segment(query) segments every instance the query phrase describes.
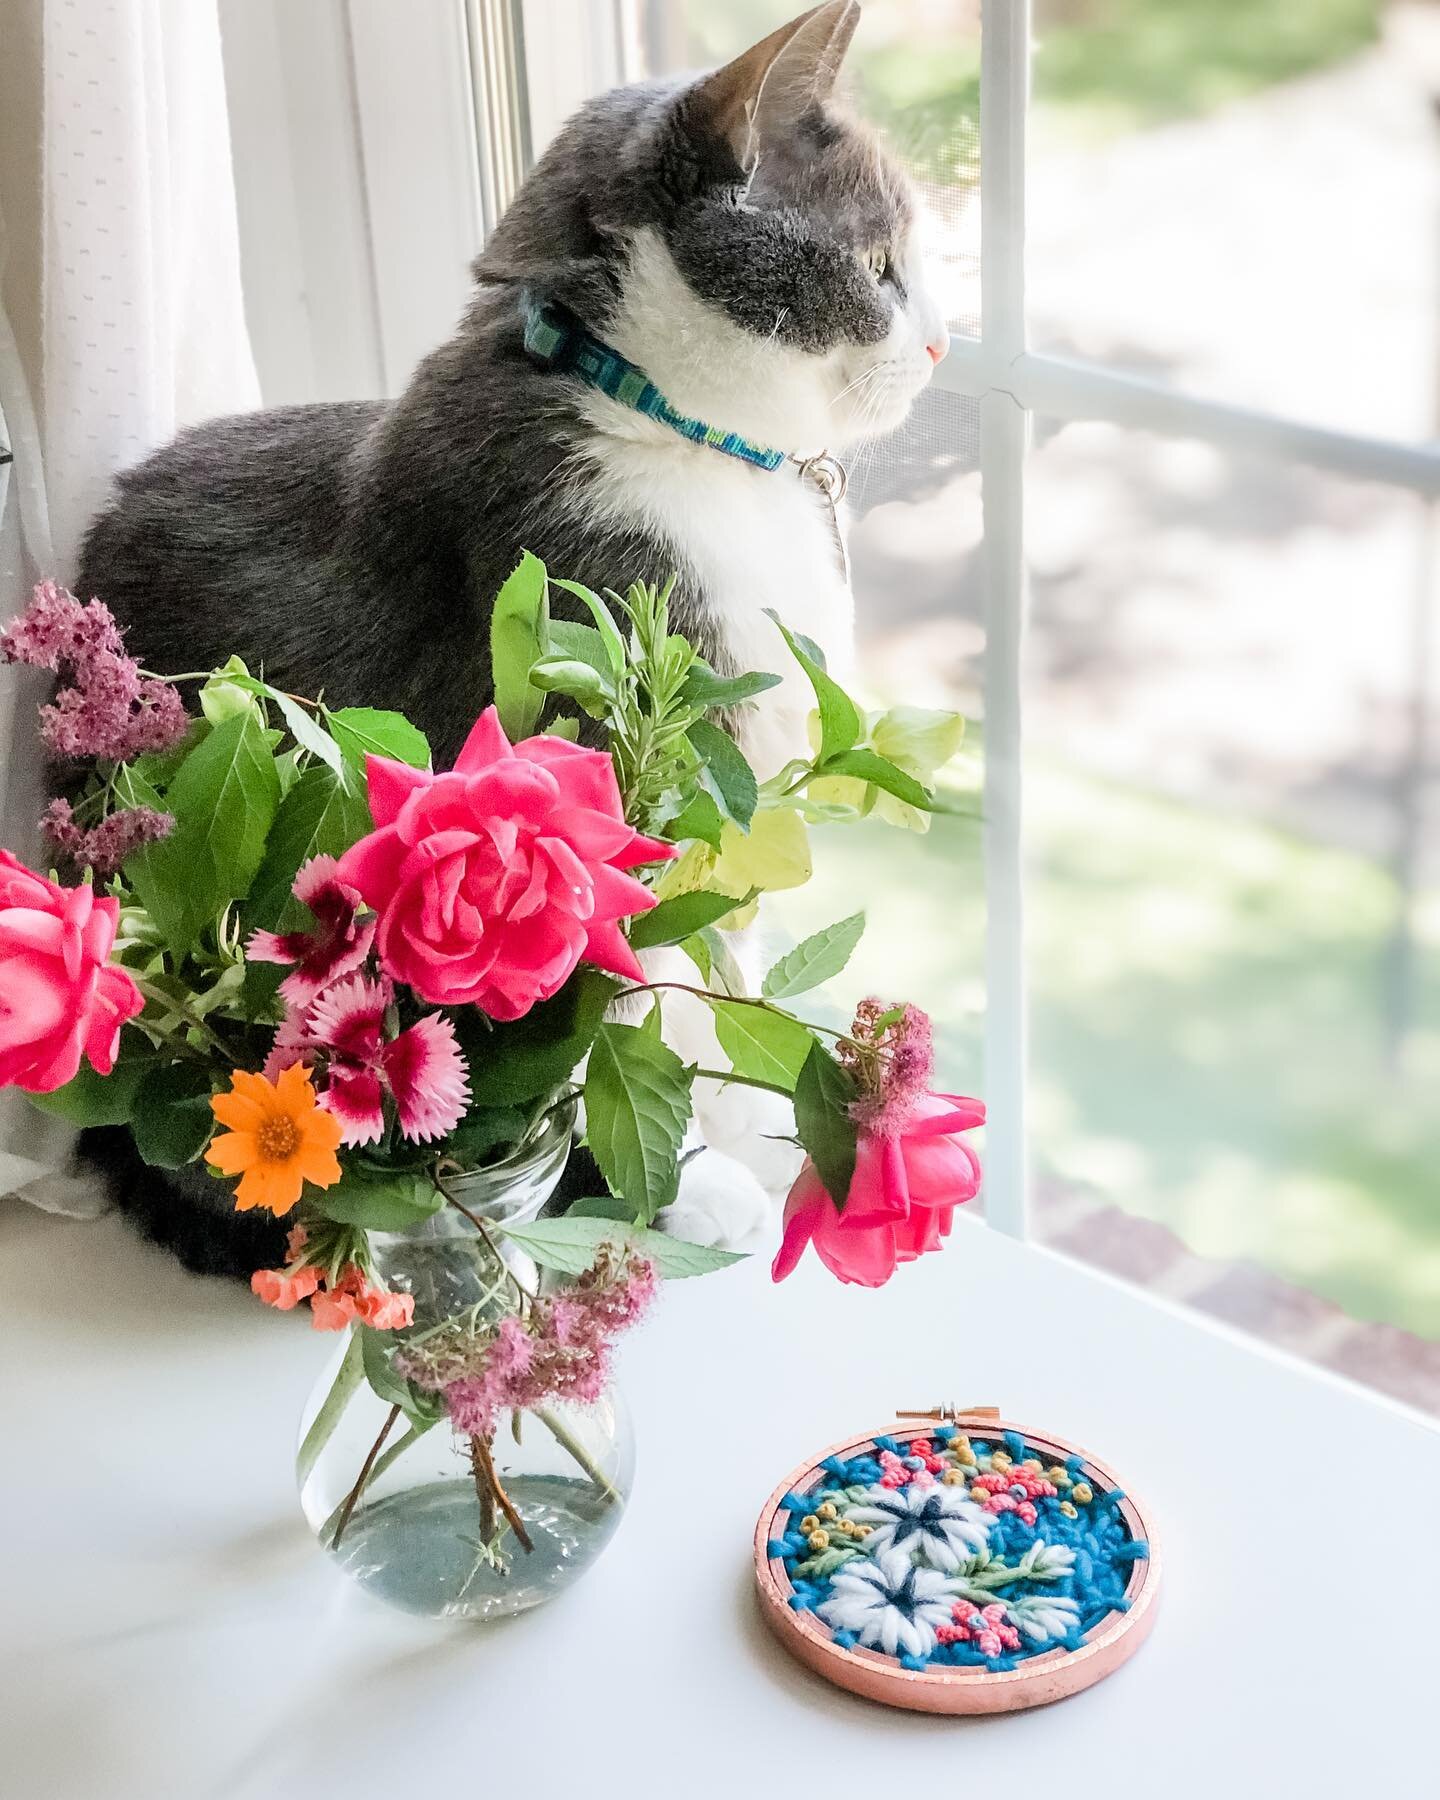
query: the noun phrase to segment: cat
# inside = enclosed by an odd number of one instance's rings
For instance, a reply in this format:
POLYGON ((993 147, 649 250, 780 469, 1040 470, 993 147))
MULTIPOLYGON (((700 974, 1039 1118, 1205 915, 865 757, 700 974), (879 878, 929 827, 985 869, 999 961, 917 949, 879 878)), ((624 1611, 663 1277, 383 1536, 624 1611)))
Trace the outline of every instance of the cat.
MULTIPOLYGON (((740 713, 736 734, 762 779, 803 749, 811 695, 765 608, 817 642, 842 681, 851 659, 852 604, 834 507, 802 459, 885 433, 899 425, 948 345, 943 315, 924 287, 911 188, 901 171, 835 99, 839 66, 860 18, 855 0, 832 0, 791 21, 716 72, 617 89, 586 104, 548 147, 472 266, 477 291, 454 337, 422 362, 398 400, 289 407, 202 424, 121 477, 84 543, 78 590, 104 598, 146 666, 161 671, 211 666, 236 652, 279 686, 343 703, 398 707, 429 736, 437 768, 449 763, 490 695, 488 609, 523 548, 595 590, 676 575, 673 622, 719 671, 772 670, 786 679, 740 713), (676 413, 732 437, 719 449, 546 361, 535 324, 586 334, 635 367, 676 413)), ((675 1215, 688 1235, 742 1237, 756 1225, 756 1179, 714 1147, 687 1166, 675 1215)), ((134 1173, 120 1184, 160 1238, 183 1231, 186 1259, 223 1267, 226 1248, 134 1173)), ((730 1149, 767 1142, 776 1118, 730 1092, 709 1106, 730 1149)), ((708 1032, 708 1012, 696 1002, 667 1014, 666 1035, 685 1041, 708 1032)), ((203 1200, 206 1177, 194 1175, 187 1207, 203 1200)), ((688 1060, 714 1060, 713 1034, 688 1060)), ((230 1260, 254 1267, 249 1241, 230 1260)))

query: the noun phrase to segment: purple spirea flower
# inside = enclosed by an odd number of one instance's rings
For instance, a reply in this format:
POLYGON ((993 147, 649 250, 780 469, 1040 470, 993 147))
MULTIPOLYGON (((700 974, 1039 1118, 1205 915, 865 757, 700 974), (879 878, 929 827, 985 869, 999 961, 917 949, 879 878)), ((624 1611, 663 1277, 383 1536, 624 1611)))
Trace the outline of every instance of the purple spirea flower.
POLYGON ((882 1136, 901 1136, 919 1100, 928 1092, 934 1068, 932 1023, 926 1013, 910 1002, 897 1010, 872 997, 859 1003, 851 1033, 860 1051, 843 1046, 839 1055, 860 1079, 861 1094, 850 1106, 851 1115, 859 1127, 882 1136))
POLYGON ((182 739, 190 722, 177 689, 162 680, 143 676, 136 661, 125 654, 120 630, 104 605, 94 598, 84 606, 55 582, 37 585, 27 610, 0 635, 0 657, 57 672, 61 680, 53 703, 40 708, 41 733, 46 746, 58 757, 123 761, 143 753, 168 749, 182 739))
POLYGON ((614 1338, 644 1315, 659 1286, 653 1263, 639 1256, 618 1257, 604 1248, 593 1267, 563 1294, 534 1301, 525 1317, 506 1317, 493 1332, 443 1331, 395 1355, 395 1368, 423 1387, 443 1394, 453 1425, 462 1432, 489 1437, 505 1412, 527 1410, 554 1400, 591 1404, 599 1400, 608 1381, 614 1338))
POLYGON ((173 816, 145 806, 116 811, 88 832, 75 821, 70 804, 62 799, 53 800, 41 820, 41 829, 48 842, 78 868, 89 868, 96 876, 104 878, 116 872, 130 855, 145 845, 163 839, 175 828, 173 816))

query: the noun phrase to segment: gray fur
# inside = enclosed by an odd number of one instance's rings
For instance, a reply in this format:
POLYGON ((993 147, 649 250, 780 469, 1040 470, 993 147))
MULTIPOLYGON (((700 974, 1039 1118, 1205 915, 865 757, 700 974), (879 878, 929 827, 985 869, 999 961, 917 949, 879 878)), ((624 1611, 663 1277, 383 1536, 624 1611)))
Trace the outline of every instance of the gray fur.
POLYGON ((399 707, 429 735, 438 767, 450 760, 489 694, 488 617, 494 595, 524 549, 595 589, 679 573, 683 628, 720 667, 730 662, 681 543, 587 518, 582 494, 557 505, 558 483, 586 437, 569 378, 539 370, 524 355, 517 294, 525 286, 566 304, 601 338, 621 293, 628 243, 639 227, 658 229, 688 284, 742 328, 810 351, 882 339, 900 295, 868 276, 856 253, 895 242, 909 218, 905 186, 862 130, 810 93, 770 120, 759 167, 747 169, 718 125, 713 78, 622 89, 587 104, 547 151, 473 268, 480 287, 455 336, 425 360, 398 401, 280 409, 201 425, 124 476, 84 543, 78 587, 107 601, 145 664, 160 671, 205 668, 235 651, 281 686, 341 703, 399 707))

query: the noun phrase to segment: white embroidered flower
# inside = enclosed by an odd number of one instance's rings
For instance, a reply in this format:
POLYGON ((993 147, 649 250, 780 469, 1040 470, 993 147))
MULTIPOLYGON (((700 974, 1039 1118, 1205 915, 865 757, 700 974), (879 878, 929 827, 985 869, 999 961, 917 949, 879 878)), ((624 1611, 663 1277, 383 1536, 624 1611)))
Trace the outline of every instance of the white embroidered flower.
POLYGON ((1056 1580, 1070 1574, 1074 1569, 1075 1553, 1071 1547, 1057 1544, 1048 1544, 1042 1540, 1035 1540, 1023 1554, 1015 1568, 1016 1576, 1039 1580, 1056 1580))
POLYGON ((908 1555, 920 1554, 933 1567, 952 1572, 986 1547, 995 1518, 978 1504, 964 1497, 956 1488, 937 1484, 927 1487, 913 1485, 895 1490, 876 1485, 867 1490, 865 1499, 847 1510, 847 1520, 873 1526, 865 1547, 874 1554, 900 1549, 908 1555))
POLYGON ((1067 1637, 1079 1620, 1078 1606, 1074 1600, 1064 1596, 1032 1595, 1008 1600, 1007 1605, 1011 1620, 1031 1642, 1039 1643, 1067 1637))
POLYGON ((862 1646, 879 1649, 891 1656, 908 1654, 919 1657, 929 1654, 937 1645, 936 1628, 950 1622, 953 1596, 946 1578, 937 1571, 915 1565, 905 1551, 892 1549, 876 1556, 856 1559, 834 1573, 829 1597, 814 1610, 831 1629, 852 1632, 862 1646))

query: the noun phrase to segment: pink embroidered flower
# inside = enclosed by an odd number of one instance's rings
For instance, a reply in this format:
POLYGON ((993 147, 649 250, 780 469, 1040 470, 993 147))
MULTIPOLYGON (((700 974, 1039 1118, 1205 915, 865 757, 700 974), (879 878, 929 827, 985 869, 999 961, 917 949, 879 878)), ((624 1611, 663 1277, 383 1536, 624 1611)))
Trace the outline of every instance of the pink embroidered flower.
POLYGON ((898 1265, 938 1248, 950 1230, 955 1207, 973 1198, 980 1185, 979 1161, 958 1134, 984 1122, 983 1103, 960 1096, 925 1094, 909 1106, 907 1122, 896 1135, 884 1135, 860 1126, 856 1164, 843 1211, 836 1207, 812 1162, 807 1159, 786 1200, 782 1241, 771 1271, 776 1282, 792 1273, 808 1244, 813 1244, 823 1264, 842 1281, 877 1287, 889 1279, 898 1265))
POLYGON ((259 929, 251 935, 246 952, 250 960, 294 966, 293 972, 282 981, 279 992, 292 1007, 304 1009, 326 986, 359 969, 368 955, 375 935, 375 918, 358 916, 359 891, 337 877, 337 860, 325 854, 311 859, 298 873, 291 892, 308 908, 315 922, 313 929, 279 934, 259 929))
POLYGON ((969 1600, 961 1599, 955 1602, 952 1610, 953 1624, 942 1624, 936 1628, 936 1638, 942 1644, 957 1642, 972 1642, 985 1657, 997 1658, 1007 1651, 1021 1648, 1020 1632, 1008 1621, 1007 1610, 1003 1603, 993 1602, 982 1607, 969 1600))
POLYGON ((446 1136, 463 1117, 469 1096, 467 1074, 450 1019, 430 1014, 392 1038, 386 1038, 388 1011, 393 997, 389 982, 356 975, 326 988, 303 1014, 291 1010, 278 1030, 265 1073, 304 1061, 316 1074, 322 1106, 341 1121, 343 1144, 357 1145, 379 1141, 384 1129, 383 1096, 391 1095, 402 1134, 411 1141, 429 1141, 446 1136))
POLYGON ((1058 1490, 1049 1480, 1022 1465, 1016 1465, 1005 1471, 994 1470, 973 1476, 971 1480, 972 1493, 978 1498, 984 1496, 982 1503, 986 1511, 996 1514, 1013 1511, 1028 1527, 1037 1524, 1038 1512, 1033 1500, 1044 1497, 1054 1497, 1058 1490))
POLYGON ((113 1071, 122 1025, 142 1011, 143 999, 130 973, 109 963, 119 917, 119 901, 97 896, 88 884, 66 889, 24 867, 8 851, 0 850, 0 1087, 15 1086, 32 1093, 52 1092, 77 1074, 83 1054, 101 1076, 113 1071))
POLYGON ((452 771, 436 775, 372 755, 367 761, 369 803, 378 829, 344 853, 338 871, 380 915, 376 946, 385 971, 436 1005, 474 1004, 495 1019, 514 1020, 557 992, 582 960, 627 977, 640 979, 640 966, 620 928, 620 920, 652 908, 656 898, 625 870, 674 855, 674 847, 640 836, 625 822, 611 758, 552 736, 536 736, 511 747, 492 706, 477 721, 452 771))

